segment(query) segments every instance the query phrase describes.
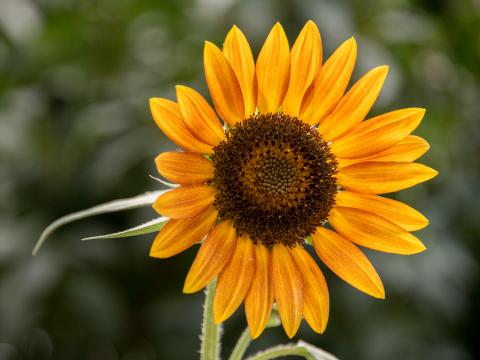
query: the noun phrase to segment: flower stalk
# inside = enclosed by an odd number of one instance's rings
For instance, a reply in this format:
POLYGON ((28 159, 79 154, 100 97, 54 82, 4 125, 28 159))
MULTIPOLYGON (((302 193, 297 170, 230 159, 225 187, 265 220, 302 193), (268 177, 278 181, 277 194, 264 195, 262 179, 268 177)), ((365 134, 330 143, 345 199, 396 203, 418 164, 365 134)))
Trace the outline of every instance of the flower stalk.
POLYGON ((219 325, 215 324, 213 318, 213 303, 216 281, 212 281, 205 289, 205 298, 203 316, 201 337, 200 360, 219 360, 220 358, 221 342, 220 342, 222 330, 221 324, 219 325))

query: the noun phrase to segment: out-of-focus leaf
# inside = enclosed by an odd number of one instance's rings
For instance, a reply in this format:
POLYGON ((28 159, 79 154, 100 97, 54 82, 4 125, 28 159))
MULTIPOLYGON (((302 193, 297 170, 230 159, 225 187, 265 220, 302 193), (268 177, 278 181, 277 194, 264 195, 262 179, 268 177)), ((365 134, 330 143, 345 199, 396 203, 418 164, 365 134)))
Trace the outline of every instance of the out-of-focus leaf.
POLYGON ((32 255, 36 255, 49 236, 60 227, 69 223, 93 216, 101 214, 122 211, 151 205, 158 197, 161 194, 167 190, 159 191, 149 192, 130 198, 116 200, 102 204, 64 216, 56 220, 46 227, 40 236, 32 252, 32 255))
POLYGON ((146 234, 158 231, 165 225, 169 218, 165 217, 159 217, 161 218, 154 219, 145 223, 131 228, 126 230, 109 234, 94 236, 81 239, 83 240, 109 239, 118 238, 129 237, 139 235, 146 234))

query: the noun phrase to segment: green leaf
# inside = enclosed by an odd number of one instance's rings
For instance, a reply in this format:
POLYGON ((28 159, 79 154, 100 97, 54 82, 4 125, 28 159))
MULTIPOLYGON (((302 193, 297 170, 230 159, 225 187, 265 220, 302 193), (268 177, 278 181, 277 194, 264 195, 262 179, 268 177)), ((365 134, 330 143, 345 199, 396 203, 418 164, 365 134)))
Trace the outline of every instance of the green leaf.
POLYGON ((131 198, 121 199, 102 204, 64 216, 56 220, 46 227, 40 236, 31 254, 35 256, 50 235, 56 230, 62 226, 85 218, 101 214, 122 211, 142 207, 149 206, 163 193, 168 190, 162 190, 160 191, 148 192, 131 198))
POLYGON ((178 188, 180 185, 172 183, 170 183, 161 179, 150 174, 149 177, 154 180, 158 182, 167 187, 172 188, 178 188))
POLYGON ((281 345, 269 348, 254 355, 248 358, 247 360, 268 360, 288 356, 300 356, 308 360, 338 360, 338 358, 327 352, 301 340, 295 344, 291 343, 292 344, 281 345))
POLYGON ((133 227, 129 229, 114 233, 103 235, 101 235, 84 238, 81 240, 111 239, 118 238, 129 237, 139 235, 146 234, 159 231, 165 224, 169 218, 165 217, 161 217, 156 219, 155 219, 140 225, 133 227))
POLYGON ((338 360, 338 358, 331 354, 315 346, 303 341, 304 340, 300 340, 296 343, 298 347, 302 347, 316 360, 338 360))

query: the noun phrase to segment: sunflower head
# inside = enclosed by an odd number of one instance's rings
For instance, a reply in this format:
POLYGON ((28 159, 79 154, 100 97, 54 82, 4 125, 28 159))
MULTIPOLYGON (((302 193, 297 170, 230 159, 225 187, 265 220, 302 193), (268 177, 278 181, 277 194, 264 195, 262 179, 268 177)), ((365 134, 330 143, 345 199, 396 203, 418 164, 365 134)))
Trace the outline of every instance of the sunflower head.
POLYGON ((239 123, 226 132, 226 139, 214 148, 212 160, 215 169, 212 184, 217 190, 214 205, 219 212, 220 219, 232 219, 238 235, 247 234, 255 243, 259 242, 268 247, 278 243, 289 246, 302 245, 306 237, 325 221, 332 206, 337 188, 335 178, 336 162, 328 146, 317 130, 297 118, 281 113, 256 114, 239 123))
POLYGON ((385 297, 383 285, 373 266, 358 246, 395 254, 415 254, 426 248, 411 232, 425 227, 429 222, 422 214, 405 204, 380 195, 404 189, 434 177, 437 171, 413 162, 428 150, 428 142, 410 133, 420 124, 425 110, 417 108, 400 109, 365 120, 379 94, 388 71, 386 66, 375 67, 347 89, 356 59, 356 41, 349 38, 323 63, 321 37, 316 25, 310 20, 303 28, 291 48, 281 25, 277 23, 272 29, 255 61, 246 37, 235 25, 227 35, 222 49, 209 42, 205 43, 204 58, 205 74, 214 108, 196 91, 186 86, 176 86, 177 101, 155 98, 149 100, 153 118, 162 131, 183 150, 162 153, 155 159, 159 173, 168 180, 181 186, 162 194, 153 205, 156 212, 171 218, 154 240, 150 254, 158 259, 173 256, 200 242, 199 250, 185 281, 184 293, 196 292, 217 277, 214 304, 215 322, 225 321, 243 302, 252 337, 258 337, 265 328, 273 303, 277 303, 283 326, 289 338, 296 334, 302 318, 318 333, 325 331, 329 310, 328 287, 315 259, 305 248, 311 244, 320 260, 341 278, 363 292, 378 298, 385 297))

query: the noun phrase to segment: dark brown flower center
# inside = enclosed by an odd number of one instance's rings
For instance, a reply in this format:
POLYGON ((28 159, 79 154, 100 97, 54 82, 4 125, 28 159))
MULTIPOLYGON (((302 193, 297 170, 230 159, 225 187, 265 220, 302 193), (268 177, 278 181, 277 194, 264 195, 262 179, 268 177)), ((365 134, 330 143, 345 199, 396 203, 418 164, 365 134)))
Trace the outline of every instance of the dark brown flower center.
POLYGON ((212 158, 215 169, 213 183, 217 190, 215 205, 219 212, 220 217, 233 219, 235 227, 239 235, 247 233, 255 242, 259 241, 268 246, 279 243, 291 246, 300 243, 327 219, 330 210, 334 204, 334 199, 337 189, 335 176, 336 170, 336 161, 328 146, 316 129, 309 126, 297 118, 279 114, 256 115, 227 130, 227 138, 215 148, 212 158))

